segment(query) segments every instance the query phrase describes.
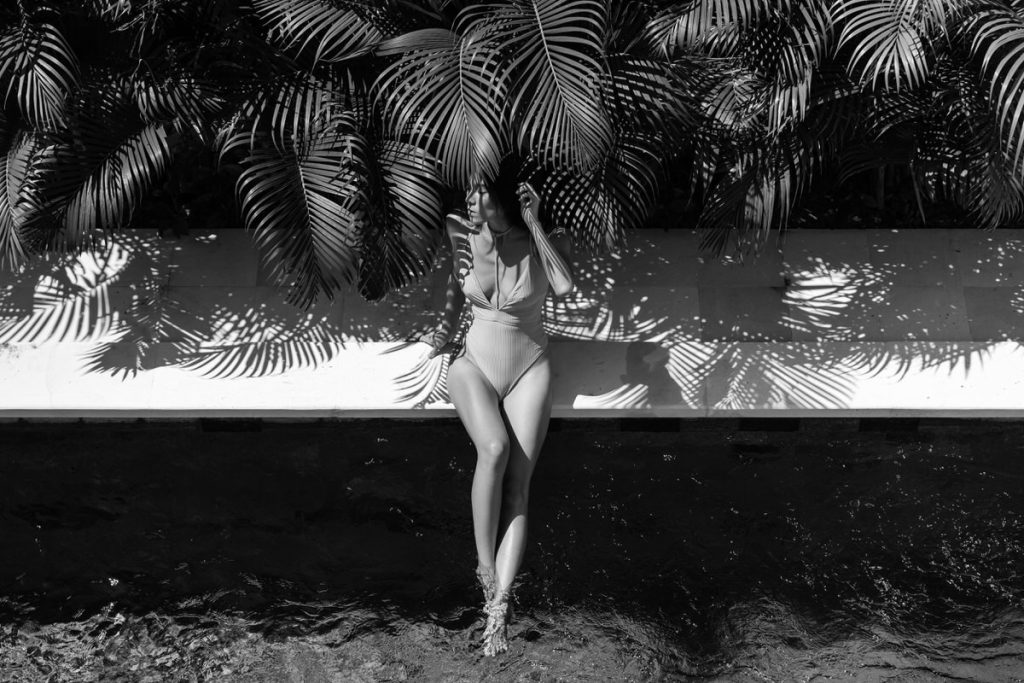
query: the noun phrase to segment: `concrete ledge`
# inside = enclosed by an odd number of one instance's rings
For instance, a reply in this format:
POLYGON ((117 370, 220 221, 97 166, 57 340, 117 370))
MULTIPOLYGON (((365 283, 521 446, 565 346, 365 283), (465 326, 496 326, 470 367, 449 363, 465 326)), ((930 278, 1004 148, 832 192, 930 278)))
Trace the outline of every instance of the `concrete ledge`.
MULTIPOLYGON (((692 231, 640 231, 622 253, 575 259, 576 290, 567 298, 547 300, 545 315, 555 369, 554 416, 558 417, 787 417, 891 416, 1024 417, 1024 291, 1024 230, 791 231, 753 262, 713 261, 699 254, 692 231)), ((446 359, 424 362, 424 347, 397 341, 437 324, 447 272, 443 254, 431 275, 377 303, 350 293, 302 312, 286 303, 283 292, 266 284, 253 246, 245 232, 225 230, 171 241, 145 231, 117 235, 89 252, 44 257, 0 278, 0 417, 278 417, 282 418, 455 416, 445 392, 446 359)))
MULTIPOLYGON (((878 416, 1024 417, 1024 350, 1018 342, 833 342, 811 343, 759 342, 654 344, 642 342, 553 341, 551 345, 555 374, 554 417, 811 417, 878 416)), ((282 372, 245 376, 243 361, 268 352, 256 345, 207 347, 199 361, 126 374, 92 372, 82 363, 94 347, 88 342, 52 344, 9 344, 0 348, 0 375, 5 378, 0 414, 5 417, 397 417, 455 416, 443 385, 448 359, 423 360, 423 346, 391 342, 347 343, 326 351, 322 361, 282 372)), ((162 354, 174 354, 173 344, 163 343, 162 354)))

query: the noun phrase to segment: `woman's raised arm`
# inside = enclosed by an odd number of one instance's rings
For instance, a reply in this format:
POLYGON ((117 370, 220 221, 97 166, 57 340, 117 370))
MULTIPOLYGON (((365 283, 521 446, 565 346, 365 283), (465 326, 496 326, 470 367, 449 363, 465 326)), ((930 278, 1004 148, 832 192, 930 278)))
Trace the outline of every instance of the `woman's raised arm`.
POLYGON ((549 281, 556 296, 563 296, 571 292, 574 286, 570 264, 571 260, 571 241, 563 229, 554 230, 551 236, 545 234, 543 227, 537 217, 540 200, 536 192, 529 183, 521 183, 518 191, 521 204, 522 215, 532 235, 549 281))

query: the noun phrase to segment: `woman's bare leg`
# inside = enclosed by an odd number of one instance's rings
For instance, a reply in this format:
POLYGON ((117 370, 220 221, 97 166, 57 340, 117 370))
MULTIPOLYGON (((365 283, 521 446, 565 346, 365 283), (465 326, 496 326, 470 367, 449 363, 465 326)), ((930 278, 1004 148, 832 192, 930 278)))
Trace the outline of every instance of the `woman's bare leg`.
POLYGON ((476 548, 480 567, 493 573, 495 569, 495 549, 501 502, 501 486, 509 455, 509 439, 500 413, 496 394, 490 384, 475 365, 463 357, 450 364, 447 380, 448 392, 460 419, 477 450, 477 459, 471 494, 476 548))
POLYGON ((527 514, 530 480, 546 434, 551 410, 551 373, 548 358, 542 358, 523 376, 501 404, 510 442, 510 453, 504 479, 500 533, 501 542, 496 555, 497 591, 506 591, 511 585, 521 564, 525 549, 527 533, 527 514))

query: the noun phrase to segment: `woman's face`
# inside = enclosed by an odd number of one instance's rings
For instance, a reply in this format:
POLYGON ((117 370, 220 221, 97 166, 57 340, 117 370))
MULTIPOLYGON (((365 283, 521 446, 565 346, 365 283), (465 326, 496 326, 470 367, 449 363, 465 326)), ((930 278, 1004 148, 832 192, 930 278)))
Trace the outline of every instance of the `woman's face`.
POLYGON ((474 182, 469 187, 466 197, 466 202, 469 220, 479 227, 484 223, 495 224, 495 218, 500 212, 499 206, 492 198, 488 188, 483 182, 474 182))

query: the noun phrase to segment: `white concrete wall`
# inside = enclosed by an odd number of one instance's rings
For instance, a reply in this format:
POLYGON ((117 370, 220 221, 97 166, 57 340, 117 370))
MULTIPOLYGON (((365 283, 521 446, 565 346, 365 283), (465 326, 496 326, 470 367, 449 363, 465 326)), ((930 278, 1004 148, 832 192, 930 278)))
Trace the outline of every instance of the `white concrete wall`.
MULTIPOLYGON (((1024 321, 1024 233, 966 230, 790 231, 752 264, 720 263, 700 258, 693 233, 646 231, 636 234, 621 255, 576 259, 577 291, 563 300, 549 300, 546 315, 556 375, 555 416, 864 415, 1024 415, 1024 321)), ((443 301, 444 263, 428 279, 376 304, 352 294, 303 312, 291 307, 265 279, 247 234, 235 230, 168 240, 147 232, 130 233, 77 257, 50 257, 0 279, 0 416, 350 416, 453 415, 444 387, 447 359, 423 362, 424 346, 402 344, 402 338, 436 324, 443 301)))

